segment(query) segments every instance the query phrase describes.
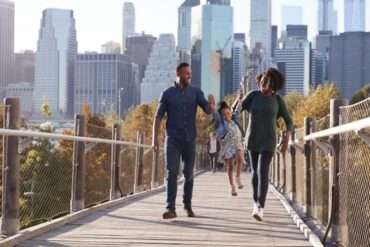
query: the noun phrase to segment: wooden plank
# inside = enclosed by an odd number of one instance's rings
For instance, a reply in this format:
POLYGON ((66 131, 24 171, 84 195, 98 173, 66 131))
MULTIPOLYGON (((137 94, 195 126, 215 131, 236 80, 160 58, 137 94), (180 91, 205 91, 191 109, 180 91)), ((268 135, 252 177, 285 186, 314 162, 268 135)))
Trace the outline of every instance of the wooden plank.
POLYGON ((196 218, 187 218, 182 208, 182 185, 178 187, 177 204, 177 219, 166 221, 161 218, 164 211, 165 192, 128 204, 115 206, 98 212, 80 219, 56 230, 49 232, 38 237, 24 242, 20 246, 127 246, 245 246, 278 246, 282 247, 295 246, 301 247, 312 246, 298 229, 279 201, 269 192, 266 205, 264 222, 256 222, 251 216, 253 204, 250 182, 250 175, 243 174, 243 182, 245 187, 239 191, 239 196, 233 197, 229 194, 226 172, 213 173, 205 173, 195 179, 193 198, 193 208, 196 218))

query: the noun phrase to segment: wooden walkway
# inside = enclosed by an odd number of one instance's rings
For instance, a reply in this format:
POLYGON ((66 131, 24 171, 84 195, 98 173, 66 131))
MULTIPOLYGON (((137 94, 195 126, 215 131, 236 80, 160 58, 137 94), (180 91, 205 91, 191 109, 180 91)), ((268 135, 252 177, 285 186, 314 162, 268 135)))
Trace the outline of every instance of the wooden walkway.
POLYGON ((250 180, 250 174, 243 174, 244 189, 240 190, 238 197, 231 197, 228 190, 226 172, 213 173, 207 172, 195 178, 193 208, 196 218, 187 218, 182 209, 182 185, 179 185, 177 201, 177 219, 170 221, 166 221, 161 218, 164 210, 165 192, 131 203, 113 207, 83 218, 58 229, 22 243, 20 246, 28 247, 35 246, 53 246, 57 247, 68 246, 202 246, 264 246, 268 247, 277 246, 285 247, 292 246, 299 247, 312 246, 298 229, 286 212, 280 201, 269 192, 265 211, 265 217, 263 222, 257 222, 251 217, 252 203, 250 180))

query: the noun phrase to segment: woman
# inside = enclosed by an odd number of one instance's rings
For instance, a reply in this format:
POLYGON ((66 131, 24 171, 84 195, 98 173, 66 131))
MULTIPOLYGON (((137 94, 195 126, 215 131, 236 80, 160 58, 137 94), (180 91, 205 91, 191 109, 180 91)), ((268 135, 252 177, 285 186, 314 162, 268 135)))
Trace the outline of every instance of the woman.
POLYGON ((245 143, 250 157, 252 176, 253 195, 254 201, 254 207, 252 215, 257 221, 262 221, 268 187, 268 179, 270 163, 275 151, 277 142, 277 118, 282 116, 288 129, 287 130, 279 147, 282 153, 286 152, 291 132, 293 129, 293 124, 285 103, 283 99, 277 92, 283 88, 285 81, 285 77, 276 69, 270 67, 267 71, 257 76, 256 81, 260 88, 259 90, 252 91, 247 94, 243 100, 242 105, 242 111, 245 110, 249 112, 249 123, 246 135, 245 143))

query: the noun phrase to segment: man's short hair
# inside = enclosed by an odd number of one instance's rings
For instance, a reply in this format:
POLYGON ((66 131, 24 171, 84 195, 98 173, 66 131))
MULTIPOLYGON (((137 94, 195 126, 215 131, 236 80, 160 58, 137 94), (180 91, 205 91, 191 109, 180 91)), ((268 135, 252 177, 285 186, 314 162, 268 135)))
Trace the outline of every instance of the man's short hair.
POLYGON ((178 63, 176 70, 176 72, 180 72, 181 69, 186 67, 190 67, 191 66, 187 63, 183 62, 179 64, 178 63))

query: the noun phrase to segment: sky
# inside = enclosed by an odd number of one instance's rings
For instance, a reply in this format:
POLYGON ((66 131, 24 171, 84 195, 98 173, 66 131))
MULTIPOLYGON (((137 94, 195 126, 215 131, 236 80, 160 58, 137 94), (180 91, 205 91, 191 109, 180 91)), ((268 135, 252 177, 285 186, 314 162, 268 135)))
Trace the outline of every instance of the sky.
MULTIPOLYGON (((31 50, 36 50, 37 46, 38 33, 43 10, 47 8, 57 8, 70 9, 74 10, 74 16, 76 20, 77 38, 80 53, 87 51, 99 51, 102 44, 111 40, 121 43, 122 13, 123 4, 125 0, 12 0, 15 4, 15 52, 28 49, 31 50)), ((157 36, 161 33, 172 33, 177 37, 177 10, 184 0, 130 0, 134 3, 136 11, 136 32, 143 32, 157 36)), ((282 5, 303 6, 303 24, 309 25, 308 32, 309 39, 312 40, 317 31, 317 0, 272 0, 272 25, 280 25, 281 19, 280 13, 282 5)), ((249 30, 250 4, 250 0, 231 0, 231 4, 234 9, 234 32, 242 32, 248 34, 249 30)), ((335 0, 335 9, 339 9, 338 16, 338 28, 339 32, 343 31, 343 0, 335 0)), ((365 0, 366 4, 366 29, 370 32, 370 0, 365 0)))

